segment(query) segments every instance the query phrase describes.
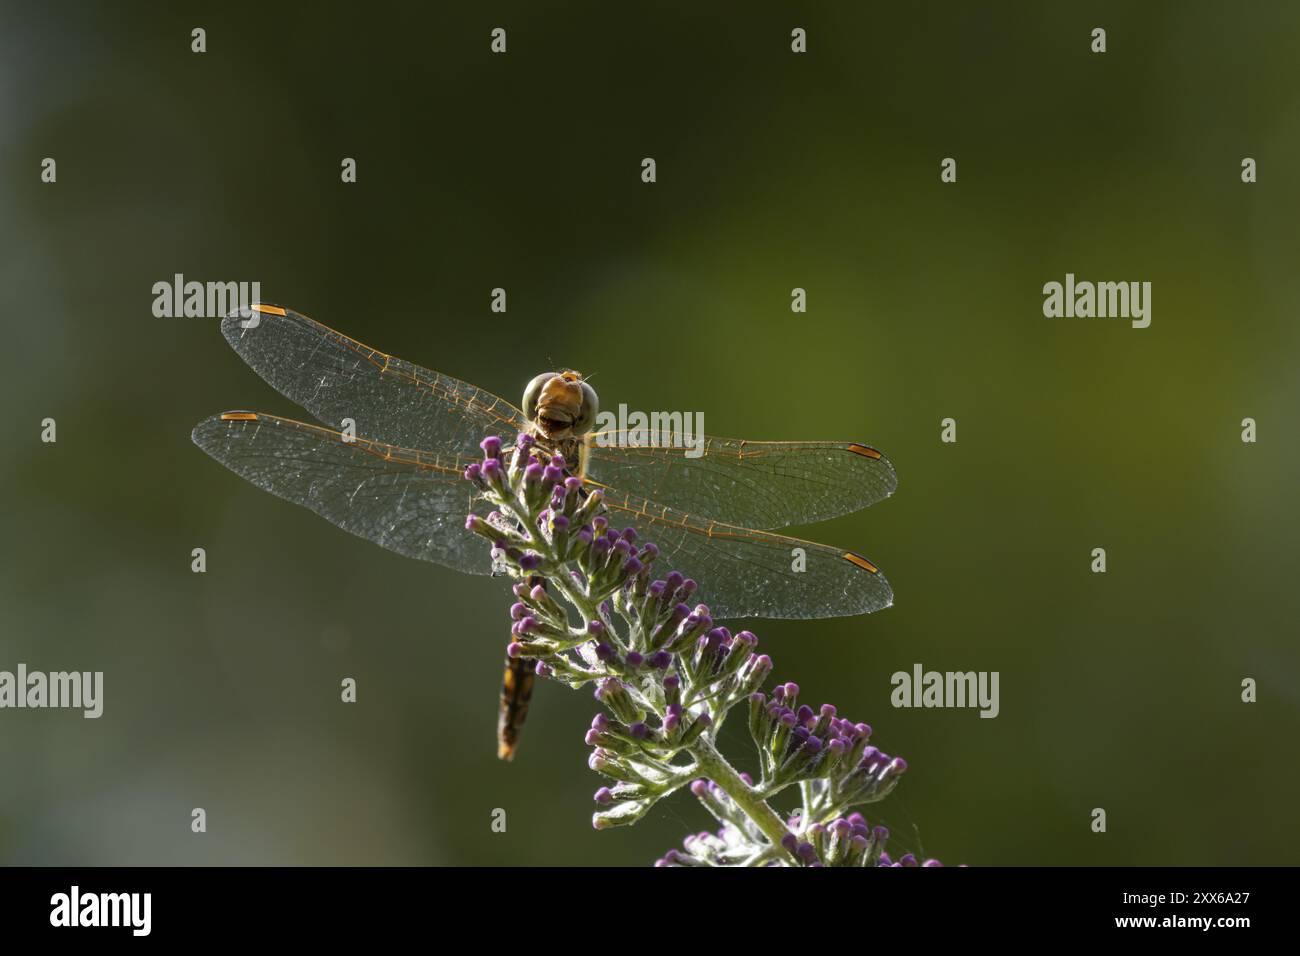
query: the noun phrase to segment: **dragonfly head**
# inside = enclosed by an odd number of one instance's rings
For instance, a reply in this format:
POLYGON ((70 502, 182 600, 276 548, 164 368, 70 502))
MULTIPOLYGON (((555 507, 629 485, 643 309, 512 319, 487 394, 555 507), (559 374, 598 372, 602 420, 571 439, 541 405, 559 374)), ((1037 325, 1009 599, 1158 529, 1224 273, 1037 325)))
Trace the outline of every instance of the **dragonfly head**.
POLYGON ((599 402, 596 392, 576 371, 542 373, 530 381, 523 396, 523 410, 529 421, 549 439, 560 439, 585 435, 593 427, 599 410, 599 402))

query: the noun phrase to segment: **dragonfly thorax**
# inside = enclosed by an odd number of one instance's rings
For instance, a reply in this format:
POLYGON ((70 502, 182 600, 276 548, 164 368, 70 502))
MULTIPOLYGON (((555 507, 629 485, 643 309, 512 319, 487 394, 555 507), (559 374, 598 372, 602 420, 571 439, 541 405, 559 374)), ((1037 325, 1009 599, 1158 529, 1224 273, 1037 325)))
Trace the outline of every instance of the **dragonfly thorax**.
POLYGON ((570 474, 579 477, 585 477, 587 437, 570 436, 562 438, 552 438, 534 424, 530 429, 538 447, 550 455, 558 455, 564 458, 566 471, 570 474))

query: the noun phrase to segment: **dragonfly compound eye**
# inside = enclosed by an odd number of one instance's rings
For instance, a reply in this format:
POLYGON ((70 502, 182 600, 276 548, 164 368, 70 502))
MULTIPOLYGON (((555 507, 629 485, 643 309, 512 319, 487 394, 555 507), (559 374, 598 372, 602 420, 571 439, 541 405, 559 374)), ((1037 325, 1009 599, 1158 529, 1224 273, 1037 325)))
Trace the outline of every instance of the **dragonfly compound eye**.
POLYGON ((543 388, 551 379, 555 377, 555 373, 547 372, 534 377, 527 386, 523 394, 522 409, 528 421, 534 421, 537 415, 539 398, 543 388))
POLYGON ((584 381, 579 384, 582 392, 582 400, 579 413, 572 426, 573 434, 580 436, 586 434, 594 425, 599 412, 599 402, 596 390, 584 381))

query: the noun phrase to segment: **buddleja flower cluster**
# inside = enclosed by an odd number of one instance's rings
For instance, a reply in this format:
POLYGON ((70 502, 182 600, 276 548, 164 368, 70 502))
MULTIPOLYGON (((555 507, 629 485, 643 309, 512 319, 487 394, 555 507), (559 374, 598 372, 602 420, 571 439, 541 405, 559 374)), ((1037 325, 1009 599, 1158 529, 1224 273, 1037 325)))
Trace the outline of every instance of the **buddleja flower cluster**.
POLYGON ((530 435, 521 434, 512 450, 493 436, 482 441, 484 459, 464 472, 494 509, 486 518, 471 513, 465 526, 490 541, 495 568, 516 578, 510 656, 535 660, 536 674, 577 688, 589 686, 602 707, 586 735, 590 767, 610 780, 596 792, 593 825, 598 829, 635 823, 660 800, 686 786, 719 823, 720 829, 687 837, 682 850, 669 850, 658 865, 768 865, 922 866, 909 853, 894 863, 887 852, 888 829, 871 825, 853 808, 881 800, 894 789, 908 764, 870 744, 872 727, 840 717, 833 706, 809 707, 793 682, 762 690, 773 670, 772 658, 758 652, 755 634, 718 625, 697 594, 697 583, 674 571, 656 574, 661 552, 631 529, 610 526, 599 490, 585 491, 581 479, 566 475, 564 458, 544 455, 530 435), (732 712, 743 713, 757 753, 758 779, 739 771, 716 749, 717 734, 732 712), (786 791, 800 802, 790 817, 779 816, 771 802, 786 791))

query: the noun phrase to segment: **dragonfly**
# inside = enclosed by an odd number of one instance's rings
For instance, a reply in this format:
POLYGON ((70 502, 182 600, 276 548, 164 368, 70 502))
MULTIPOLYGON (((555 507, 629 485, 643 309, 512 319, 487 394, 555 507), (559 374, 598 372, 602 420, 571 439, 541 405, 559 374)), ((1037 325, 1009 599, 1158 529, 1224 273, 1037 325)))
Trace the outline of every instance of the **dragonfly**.
MULTIPOLYGON (((892 495, 898 479, 884 454, 864 443, 828 441, 750 441, 705 436, 688 458, 679 442, 647 439, 643 431, 595 428, 600 400, 591 384, 575 371, 545 372, 529 381, 520 407, 484 389, 374 349, 286 307, 261 303, 229 313, 221 322, 222 334, 238 355, 271 386, 314 416, 315 423, 254 411, 227 411, 200 422, 192 432, 194 444, 233 472, 278 497, 310 509, 341 528, 399 554, 472 574, 493 574, 493 563, 479 536, 465 529, 466 515, 489 510, 484 502, 473 500, 462 472, 481 457, 480 441, 493 434, 507 444, 525 432, 551 453, 559 453, 586 490, 601 488, 609 519, 625 521, 658 545, 667 565, 704 584, 713 618, 824 618, 872 613, 892 604, 892 589, 878 566, 856 552, 782 535, 777 530, 854 512, 892 495)), ((533 692, 533 662, 507 656, 498 709, 498 755, 512 760, 533 692)))

